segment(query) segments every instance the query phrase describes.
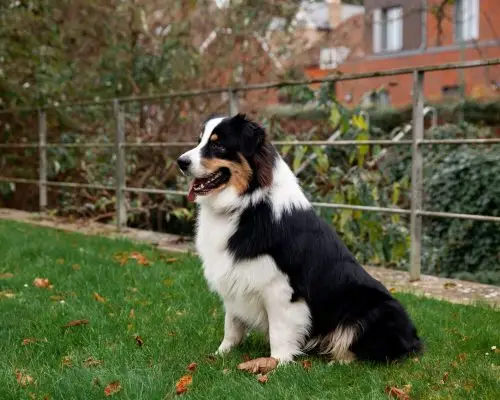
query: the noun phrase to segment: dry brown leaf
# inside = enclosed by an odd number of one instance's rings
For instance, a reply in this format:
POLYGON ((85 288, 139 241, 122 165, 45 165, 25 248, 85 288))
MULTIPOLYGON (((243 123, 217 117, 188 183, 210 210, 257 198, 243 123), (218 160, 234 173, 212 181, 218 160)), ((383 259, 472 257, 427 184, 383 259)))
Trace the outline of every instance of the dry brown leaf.
POLYGON ((138 252, 132 252, 129 257, 131 259, 132 259, 136 260, 138 264, 144 266, 148 266, 149 264, 149 262, 147 258, 142 254, 138 252))
POLYGON ((96 292, 94 292, 93 295, 94 300, 99 301, 97 302, 105 303, 106 301, 107 300, 96 292))
POLYGON ((385 388, 385 392, 386 392, 388 396, 399 400, 410 400, 410 398, 408 394, 402 389, 400 389, 396 387, 389 387, 389 386, 385 388))
POLYGON ((91 357, 88 357, 83 363, 83 367, 88 368, 99 366, 103 364, 103 360, 98 360, 91 357))
POLYGON ((77 320, 71 321, 62 327, 64 327, 65 328, 78 326, 82 325, 86 325, 89 324, 89 321, 85 319, 80 319, 82 320, 77 320))
POLYGON ((187 392, 188 388, 192 383, 192 376, 190 375, 183 375, 177 382, 175 388, 176 386, 176 394, 182 394, 186 392, 187 392))
POLYGON ((246 371, 255 374, 261 373, 262 374, 266 374, 278 366, 278 360, 274 358, 270 357, 263 357, 244 362, 238 365, 238 369, 246 371))
POLYGON ((42 339, 32 338, 26 338, 22 340, 22 345, 27 345, 32 343, 41 342, 47 342, 47 340, 46 338, 42 339))
POLYGON ((389 289, 390 293, 396 293, 397 291, 398 290, 394 287, 392 287, 389 289))
POLYGON ((63 262, 65 262, 63 258, 60 258, 56 260, 56 263, 61 265, 65 263, 63 262))
POLYGON ((32 377, 19 370, 16 370, 15 373, 16 379, 19 385, 25 387, 31 384, 33 384, 34 380, 32 377))
POLYGON ((40 288, 44 288, 51 289, 53 286, 47 278, 38 278, 38 277, 34 279, 33 284, 35 287, 40 288))
POLYGON ((13 291, 9 289, 7 290, 0 291, 0 298, 13 298, 15 297, 15 293, 11 292, 13 291))
POLYGON ((76 270, 80 270, 81 268, 82 267, 78 264, 73 264, 72 267, 72 269, 76 271, 76 270))
POLYGON ((265 384, 268 380, 269 379, 267 375, 260 375, 258 378, 258 382, 262 384, 265 384))
POLYGON ((0 279, 9 279, 15 276, 13 275, 15 274, 13 274, 9 272, 5 273, 0 274, 0 279))
POLYGON ((117 380, 110 383, 105 387, 104 392, 105 396, 108 397, 109 397, 119 392, 122 388, 120 383, 121 382, 117 380))
POLYGON ((195 371, 197 367, 197 363, 195 362, 190 363, 187 367, 187 370, 190 371, 195 371))
POLYGON ((440 383, 443 384, 445 384, 449 377, 449 373, 447 372, 445 372, 442 379, 440 383))
POLYGON ((225 375, 229 374, 230 372, 231 371, 227 368, 223 369, 222 373, 225 375))
POLYGON ((312 362, 309 360, 302 360, 302 364, 303 368, 307 370, 311 369, 312 365, 312 362))
POLYGON ((453 288, 457 286, 457 284, 453 282, 445 282, 443 285, 444 288, 447 289, 453 288))
POLYGON ((457 356, 457 360, 460 361, 465 361, 467 358, 467 353, 461 353, 457 356))
POLYGON ((61 361, 63 367, 66 367, 71 368, 73 365, 73 361, 71 357, 72 356, 67 355, 63 357, 61 361))
POLYGON ((136 344, 140 347, 142 347, 144 343, 143 339, 138 335, 136 335, 135 338, 136 344))
POLYGON ((129 318, 131 318, 131 319, 135 318, 135 310, 133 309, 131 309, 129 313, 129 318))

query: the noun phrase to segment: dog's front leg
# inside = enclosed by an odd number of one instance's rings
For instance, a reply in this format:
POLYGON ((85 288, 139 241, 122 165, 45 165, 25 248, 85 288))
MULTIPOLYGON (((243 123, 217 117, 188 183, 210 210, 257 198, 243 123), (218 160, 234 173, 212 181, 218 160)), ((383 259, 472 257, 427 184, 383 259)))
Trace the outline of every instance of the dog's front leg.
POLYGON ((231 313, 230 309, 226 309, 224 327, 224 338, 217 351, 216 354, 220 355, 224 354, 228 352, 234 347, 242 342, 248 330, 245 324, 241 320, 231 313))
POLYGON ((304 342, 310 326, 310 313, 307 304, 303 301, 295 302, 291 302, 289 297, 285 297, 281 296, 273 289, 266 301, 266 309, 268 317, 269 329, 269 339, 271 350, 271 357, 278 359, 280 363, 287 363, 293 361, 294 356, 301 353, 301 348, 304 342))

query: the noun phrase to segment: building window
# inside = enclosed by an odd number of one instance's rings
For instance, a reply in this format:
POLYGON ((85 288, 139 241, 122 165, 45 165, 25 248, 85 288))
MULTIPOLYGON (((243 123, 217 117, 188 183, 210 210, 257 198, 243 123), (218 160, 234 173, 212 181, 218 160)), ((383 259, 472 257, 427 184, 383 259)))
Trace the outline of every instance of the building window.
POLYGON ((361 100, 361 107, 365 108, 378 107, 386 107, 391 105, 391 99, 390 94, 388 90, 382 87, 381 89, 369 91, 364 94, 361 100))
POLYGON ((320 69, 334 69, 344 62, 348 55, 350 51, 347 47, 339 47, 335 48, 322 48, 320 54, 320 69))
POLYGON ((390 7, 392 8, 378 9, 374 10, 373 15, 373 53, 396 51, 402 50, 403 45, 403 11, 402 7, 390 7))
POLYGON ((479 38, 479 0, 455 0, 455 36, 457 42, 474 40, 479 38))

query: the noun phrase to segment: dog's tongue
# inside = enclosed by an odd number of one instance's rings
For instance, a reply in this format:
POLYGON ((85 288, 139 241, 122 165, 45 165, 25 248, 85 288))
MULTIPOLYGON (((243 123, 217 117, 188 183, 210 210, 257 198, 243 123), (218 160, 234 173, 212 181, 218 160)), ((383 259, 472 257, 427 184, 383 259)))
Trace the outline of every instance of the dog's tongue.
POLYGON ((188 201, 190 202, 194 202, 196 198, 196 195, 194 191, 194 180, 193 180, 190 185, 189 191, 187 197, 188 201))

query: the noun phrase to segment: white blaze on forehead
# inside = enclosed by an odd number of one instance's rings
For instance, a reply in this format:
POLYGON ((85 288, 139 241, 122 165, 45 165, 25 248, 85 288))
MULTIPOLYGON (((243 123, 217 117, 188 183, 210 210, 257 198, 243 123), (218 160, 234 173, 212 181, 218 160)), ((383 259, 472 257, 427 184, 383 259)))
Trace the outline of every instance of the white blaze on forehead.
POLYGON ((221 117, 219 118, 214 118, 207 121, 205 125, 204 130, 201 135, 201 139, 199 144, 200 145, 196 146, 200 148, 207 144, 212 133, 216 126, 220 124, 225 118, 226 117, 221 117))

